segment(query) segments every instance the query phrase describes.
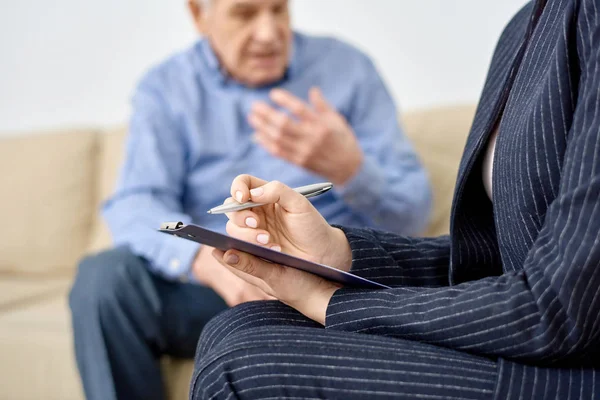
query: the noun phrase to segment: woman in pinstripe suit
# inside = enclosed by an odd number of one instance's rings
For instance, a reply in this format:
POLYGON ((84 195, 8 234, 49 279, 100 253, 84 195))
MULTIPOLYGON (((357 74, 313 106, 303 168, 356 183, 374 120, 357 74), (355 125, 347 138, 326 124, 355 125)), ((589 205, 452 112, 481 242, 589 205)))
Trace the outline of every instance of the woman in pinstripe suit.
POLYGON ((279 246, 284 252, 336 267, 391 286, 389 290, 346 289, 304 272, 264 262, 238 251, 214 254, 227 268, 281 301, 248 303, 225 312, 210 323, 200 339, 190 398, 306 398, 547 399, 600 399, 600 0, 539 0, 524 7, 507 26, 498 43, 460 167, 453 204, 451 235, 437 238, 410 238, 377 231, 328 226, 307 200, 281 184, 244 176, 233 181, 232 192, 270 205, 230 214, 229 234, 255 243, 257 234, 269 234, 269 247, 279 246), (258 228, 248 227, 245 222, 250 216, 259 222, 258 228))

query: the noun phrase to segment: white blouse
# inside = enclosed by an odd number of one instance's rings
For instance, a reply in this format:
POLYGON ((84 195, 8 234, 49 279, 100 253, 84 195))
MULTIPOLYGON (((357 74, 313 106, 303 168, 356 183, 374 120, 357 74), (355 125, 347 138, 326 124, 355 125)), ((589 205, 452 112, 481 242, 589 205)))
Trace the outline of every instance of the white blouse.
POLYGON ((484 187, 489 198, 492 200, 492 185, 493 165, 495 149, 496 141, 498 132, 497 128, 493 133, 489 140, 487 147, 485 157, 482 164, 482 174, 484 187))

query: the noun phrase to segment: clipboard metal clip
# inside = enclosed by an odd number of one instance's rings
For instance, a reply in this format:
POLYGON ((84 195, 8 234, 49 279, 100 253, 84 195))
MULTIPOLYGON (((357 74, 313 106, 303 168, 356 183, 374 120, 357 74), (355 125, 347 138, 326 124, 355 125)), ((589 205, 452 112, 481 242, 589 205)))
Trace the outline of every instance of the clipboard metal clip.
POLYGON ((176 230, 181 228, 185 225, 181 222, 166 222, 161 224, 161 230, 176 230))

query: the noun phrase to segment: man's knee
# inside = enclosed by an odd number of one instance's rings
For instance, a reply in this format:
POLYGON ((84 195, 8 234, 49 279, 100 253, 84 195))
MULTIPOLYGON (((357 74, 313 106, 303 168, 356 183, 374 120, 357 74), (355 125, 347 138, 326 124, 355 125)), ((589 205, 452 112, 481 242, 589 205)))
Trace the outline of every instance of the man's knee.
POLYGON ((69 303, 74 317, 83 316, 94 311, 117 306, 120 297, 133 294, 132 285, 141 284, 143 276, 148 273, 144 261, 126 248, 117 248, 86 257, 80 262, 75 280, 69 295, 69 303))

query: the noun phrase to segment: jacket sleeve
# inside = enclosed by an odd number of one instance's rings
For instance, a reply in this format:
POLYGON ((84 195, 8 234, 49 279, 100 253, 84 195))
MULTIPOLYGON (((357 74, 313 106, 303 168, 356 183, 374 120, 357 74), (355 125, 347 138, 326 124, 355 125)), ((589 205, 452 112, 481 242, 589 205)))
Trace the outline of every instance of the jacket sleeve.
POLYGON ((449 285, 450 240, 448 235, 435 238, 416 238, 368 229, 358 229, 338 227, 343 230, 351 245, 352 255, 352 267, 350 272, 365 278, 393 287, 399 286, 432 287, 449 285))

